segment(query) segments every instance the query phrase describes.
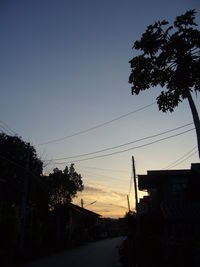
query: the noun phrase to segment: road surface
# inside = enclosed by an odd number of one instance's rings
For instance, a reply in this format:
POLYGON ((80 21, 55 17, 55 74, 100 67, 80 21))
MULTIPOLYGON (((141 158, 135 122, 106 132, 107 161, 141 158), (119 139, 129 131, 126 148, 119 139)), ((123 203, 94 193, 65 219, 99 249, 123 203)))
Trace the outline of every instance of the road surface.
POLYGON ((119 245, 122 243, 123 237, 118 237, 116 238, 108 239, 86 244, 82 246, 68 250, 64 252, 41 259, 25 265, 25 267, 111 267, 115 266, 115 267, 119 266, 119 262, 118 249, 119 245))

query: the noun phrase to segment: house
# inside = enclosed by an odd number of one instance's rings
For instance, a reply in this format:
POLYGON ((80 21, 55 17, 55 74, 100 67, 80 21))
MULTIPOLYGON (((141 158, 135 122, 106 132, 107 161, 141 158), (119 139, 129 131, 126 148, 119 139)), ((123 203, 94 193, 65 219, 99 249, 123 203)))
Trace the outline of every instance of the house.
POLYGON ((139 214, 152 213, 162 213, 164 219, 169 221, 173 218, 174 221, 176 216, 178 221, 180 221, 180 216, 179 213, 186 215, 181 217, 182 218, 188 221, 189 217, 193 218, 193 220, 198 220, 198 212, 197 210, 200 203, 200 196, 198 192, 200 185, 200 164, 191 164, 191 169, 167 170, 157 170, 147 171, 147 175, 138 175, 138 182, 139 190, 144 190, 148 192, 148 196, 141 200, 139 204, 139 214), (196 216, 192 215, 192 211, 195 212, 196 216), (187 210, 191 210, 190 214, 187 210))
POLYGON ((69 219, 66 224, 66 228, 70 231, 71 236, 76 239, 85 240, 89 241, 90 240, 96 239, 96 231, 95 231, 98 225, 101 215, 89 210, 74 204, 70 203, 69 206, 69 210, 70 214, 69 219))
MULTIPOLYGON (((166 258, 163 257, 163 262, 169 260, 168 265, 177 263, 178 261, 183 267, 187 262, 188 266, 197 266, 192 264, 192 260, 196 261, 200 248, 198 244, 200 244, 200 196, 199 192, 200 184, 200 163, 191 164, 191 169, 167 170, 157 170, 147 171, 147 175, 138 175, 138 185, 139 189, 148 193, 148 195, 141 199, 138 206, 139 233, 143 242, 149 242, 149 246, 153 246, 154 243, 157 251, 159 249, 160 256, 163 252, 166 258)), ((152 255, 152 262, 157 256, 153 254, 155 249, 151 251, 152 255)), ((197 264, 200 264, 199 259, 197 264)), ((144 245, 142 247, 144 250, 144 245)))
POLYGON ((88 240, 86 241, 92 240, 96 238, 94 229, 97 227, 99 219, 101 215, 84 208, 78 206, 71 203, 67 203, 69 204, 59 205, 52 213, 52 217, 54 222, 53 224, 55 228, 56 226, 56 239, 58 243, 61 242, 70 242, 72 241, 77 242, 85 240, 88 240))

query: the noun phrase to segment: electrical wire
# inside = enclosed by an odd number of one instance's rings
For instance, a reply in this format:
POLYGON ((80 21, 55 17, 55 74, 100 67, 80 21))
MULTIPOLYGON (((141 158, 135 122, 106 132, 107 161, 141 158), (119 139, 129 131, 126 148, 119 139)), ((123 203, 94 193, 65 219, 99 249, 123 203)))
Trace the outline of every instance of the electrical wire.
POLYGON ((8 130, 11 134, 12 132, 12 135, 17 135, 17 133, 10 128, 4 121, 0 120, 0 123, 3 124, 4 128, 6 127, 7 128, 7 132, 8 130))
POLYGON ((78 168, 83 168, 84 170, 84 168, 88 169, 92 169, 102 171, 106 171, 115 172, 120 173, 118 172, 125 173, 129 173, 129 172, 125 170, 113 169, 102 168, 92 167, 85 166, 79 165, 78 168))
POLYGON ((85 205, 85 207, 86 207, 93 204, 97 202, 98 201, 94 201, 90 203, 85 205))
MULTIPOLYGON (((86 171, 86 172, 80 170, 80 168, 76 167, 77 170, 79 170, 79 172, 83 173, 83 177, 85 172, 86 174, 87 176, 88 174, 93 176, 97 176, 105 178, 107 178, 115 180, 122 180, 122 178, 108 176, 108 175, 97 174, 92 172, 86 171)), ((127 179, 127 177, 123 177, 126 179, 127 179)))
POLYGON ((31 171, 26 169, 25 167, 15 162, 14 161, 7 158, 1 155, 0 154, 0 158, 7 161, 8 162, 24 170, 27 170, 27 172, 33 176, 40 184, 43 188, 43 189, 47 190, 46 185, 42 182, 43 181, 39 179, 36 174, 35 174, 31 171))
POLYGON ((172 166, 187 156, 193 152, 197 147, 198 146, 194 146, 194 147, 182 156, 175 161, 171 163, 164 168, 162 168, 162 170, 171 168, 172 166))
POLYGON ((49 144, 62 141, 75 136, 81 135, 88 132, 92 131, 107 125, 121 119, 131 115, 147 108, 156 104, 156 102, 154 102, 145 106, 130 112, 122 115, 113 119, 97 125, 84 130, 79 131, 74 133, 70 135, 65 136, 60 138, 55 139, 40 143, 35 145, 36 146, 46 145, 49 144))
POLYGON ((176 167, 178 165, 179 165, 185 161, 190 158, 198 152, 199 151, 196 151, 194 152, 186 158, 183 160, 179 162, 170 168, 170 169, 176 167))
POLYGON ((142 138, 126 143, 125 143, 115 146, 103 149, 91 152, 77 155, 65 157, 48 160, 45 160, 46 162, 51 161, 56 161, 68 159, 73 159, 85 156, 87 156, 103 152, 110 150, 111 150, 125 146, 142 141, 156 137, 157 137, 164 134, 169 133, 173 131, 175 131, 188 126, 193 124, 194 123, 190 123, 183 125, 160 133, 149 136, 142 138))
POLYGON ((184 162, 188 159, 190 158, 198 152, 197 150, 195 151, 191 154, 187 156, 189 157, 187 157, 181 161, 177 163, 174 165, 173 165, 169 168, 167 169, 171 169, 179 165, 184 162))
POLYGON ((2 125, 0 123, 0 129, 1 127, 0 131, 10 136, 14 135, 2 125))
POLYGON ((192 128, 183 132, 166 137, 150 142, 145 144, 130 148, 119 151, 118 151, 111 153, 102 155, 98 155, 93 157, 86 158, 72 161, 64 162, 57 162, 56 164, 62 165, 63 164, 69 164, 73 162, 73 163, 89 160, 100 158, 101 158, 114 155, 119 154, 136 149, 148 146, 162 141, 165 140, 182 135, 189 132, 193 131, 196 128, 192 128))
POLYGON ((0 154, 0 158, 7 161, 8 162, 24 170, 26 170, 26 168, 24 166, 20 165, 17 163, 1 155, 0 154))

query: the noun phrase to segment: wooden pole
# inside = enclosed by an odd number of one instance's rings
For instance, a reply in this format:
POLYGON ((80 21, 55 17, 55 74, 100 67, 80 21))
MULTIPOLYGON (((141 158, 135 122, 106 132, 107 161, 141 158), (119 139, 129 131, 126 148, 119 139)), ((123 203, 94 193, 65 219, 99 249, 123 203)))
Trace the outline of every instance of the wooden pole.
POLYGON ((81 200, 81 206, 83 209, 84 206, 84 202, 82 198, 81 200))
POLYGON ((135 198, 135 209, 137 213, 138 210, 138 200, 137 187, 136 178, 135 163, 134 158, 132 155, 132 159, 133 171, 133 180, 134 184, 135 198))
POLYGON ((130 214, 130 207, 129 196, 127 194, 127 199, 128 207, 128 211, 130 214))

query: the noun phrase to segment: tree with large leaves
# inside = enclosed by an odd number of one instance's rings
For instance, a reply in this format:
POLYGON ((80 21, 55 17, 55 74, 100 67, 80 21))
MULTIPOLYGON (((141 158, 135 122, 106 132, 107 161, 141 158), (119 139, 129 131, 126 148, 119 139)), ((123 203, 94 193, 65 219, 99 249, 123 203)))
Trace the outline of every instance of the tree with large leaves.
POLYGON ((196 129, 198 148, 200 158, 200 122, 197 110, 192 97, 192 93, 198 93, 200 90, 200 31, 198 30, 198 26, 195 22, 195 10, 190 10, 175 19, 173 26, 169 26, 169 24, 166 20, 158 21, 152 25, 148 26, 146 30, 142 35, 140 40, 135 41, 134 46, 134 50, 140 50, 141 53, 130 60, 131 69, 131 73, 129 77, 129 81, 132 85, 132 93, 137 95, 142 91, 160 85, 163 89, 157 99, 158 109, 164 112, 168 111, 173 112, 180 102, 186 99, 188 100, 192 113, 194 124, 196 129))

